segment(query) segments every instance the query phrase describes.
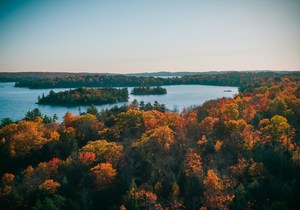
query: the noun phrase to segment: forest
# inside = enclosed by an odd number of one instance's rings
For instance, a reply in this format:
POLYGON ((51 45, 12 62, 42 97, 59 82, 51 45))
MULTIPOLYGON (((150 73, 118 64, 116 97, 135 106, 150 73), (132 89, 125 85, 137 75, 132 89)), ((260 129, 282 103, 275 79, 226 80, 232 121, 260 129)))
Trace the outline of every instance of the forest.
MULTIPOLYGON (((106 75, 115 76, 120 76, 120 74, 106 73, 86 73, 64 72, 0 72, 0 82, 17 82, 27 80, 53 79, 58 78, 64 79, 73 77, 77 77, 93 76, 93 77, 102 75, 102 76, 106 75)), ((180 77, 188 75, 196 75, 194 74, 201 75, 221 74, 225 72, 153 72, 149 73, 133 73, 123 74, 126 76, 148 77, 180 77)), ((283 73, 285 72, 281 72, 279 73, 283 73)))
POLYGON ((53 88, 68 88, 91 87, 127 87, 150 86, 177 85, 193 84, 204 85, 231 86, 238 86, 244 90, 245 86, 260 85, 260 83, 268 80, 268 78, 273 78, 273 80, 278 81, 284 76, 293 77, 300 77, 300 72, 226 72, 224 73, 212 73, 210 74, 206 73, 191 75, 187 75, 180 77, 174 77, 168 78, 137 76, 103 74, 70 76, 50 78, 30 79, 16 80, 15 87, 26 87, 34 89, 53 88))
POLYGON ((157 86, 158 87, 153 87, 145 86, 147 87, 142 86, 144 87, 134 87, 132 90, 131 94, 136 95, 160 95, 167 94, 167 90, 164 88, 157 86))
MULTIPOLYGON (((131 104, 99 111, 95 106, 88 107, 87 112, 77 116, 69 112, 64 115, 62 123, 56 123, 56 117, 44 115, 37 110, 29 111, 22 121, 13 122, 8 119, 3 120, 0 127, 0 209, 20 209, 45 210, 71 209, 152 210, 171 210, 188 209, 195 210, 240 209, 289 210, 300 209, 299 197, 300 191, 300 73, 287 74, 265 73, 229 73, 207 77, 197 76, 189 76, 165 81, 187 81, 195 83, 201 82, 213 84, 236 85, 240 86, 240 93, 233 98, 222 98, 205 102, 203 105, 179 113, 166 111, 158 102, 148 107, 142 102, 135 101, 131 104)), ((99 84, 102 80, 98 77, 65 79, 66 84, 99 84)), ((42 80, 38 83, 30 83, 31 87, 37 87, 44 83, 59 87, 63 80, 42 80)), ((157 79, 149 78, 149 83, 157 79)))
MULTIPOLYGON (((91 75, 95 75, 91 73, 80 73, 60 72, 0 72, 0 82, 15 82, 23 80, 32 80, 47 79, 45 78, 52 79, 57 78, 76 77, 91 75)), ((98 73, 98 75, 103 75, 103 73, 98 73)))
POLYGON ((109 74, 105 75, 90 75, 70 77, 43 78, 36 80, 30 80, 26 79, 16 82, 15 85, 17 87, 26 87, 34 89, 53 88, 67 88, 90 87, 117 87, 150 86, 158 86, 163 85, 163 81, 166 81, 162 78, 146 77, 140 77, 121 75, 112 75, 109 74))
POLYGON ((128 101, 128 89, 126 88, 121 89, 113 88, 89 88, 83 87, 75 89, 55 93, 52 89, 47 96, 42 95, 42 97, 39 96, 37 104, 58 105, 72 106, 85 105, 91 105, 89 104, 99 105, 112 103, 128 101))

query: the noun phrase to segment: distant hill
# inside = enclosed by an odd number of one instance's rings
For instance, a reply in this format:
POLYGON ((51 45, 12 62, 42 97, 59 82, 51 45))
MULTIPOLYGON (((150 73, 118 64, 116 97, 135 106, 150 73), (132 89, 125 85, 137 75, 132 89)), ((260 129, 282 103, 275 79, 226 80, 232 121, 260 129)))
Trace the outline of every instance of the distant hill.
POLYGON ((157 72, 132 73, 123 74, 107 73, 89 73, 81 72, 77 73, 65 72, 0 72, 0 82, 17 82, 23 80, 35 80, 44 79, 65 78, 74 77, 100 75, 112 75, 110 76, 117 75, 133 76, 144 77, 180 77, 194 75, 206 76, 213 75, 218 75, 226 73, 237 72, 257 72, 255 73, 264 72, 273 72, 279 74, 299 73, 299 71, 283 71, 261 70, 254 70, 252 71, 219 71, 197 72, 188 72, 190 71, 174 72, 163 71, 157 72))
MULTIPOLYGON (((74 77, 92 75, 107 75, 110 73, 79 73, 61 72, 0 72, 0 82, 16 82, 22 80, 27 80, 46 79, 61 78, 74 77)), ((114 74, 109 74, 112 75, 114 74)))
POLYGON ((134 73, 124 74, 130 76, 135 76, 154 77, 179 77, 193 75, 217 75, 226 73, 237 72, 257 72, 255 73, 264 72, 274 72, 280 74, 294 73, 298 71, 282 71, 264 70, 258 70, 240 71, 235 71, 231 70, 233 71, 216 71, 198 72, 183 71, 181 72, 170 72, 166 71, 152 72, 138 73, 134 73))
POLYGON ((180 77, 190 75, 208 75, 224 73, 224 72, 211 71, 207 72, 173 72, 161 71, 159 72, 153 72, 137 73, 133 73, 127 74, 125 75, 132 76, 141 76, 148 77, 152 76, 153 77, 180 77))
MULTIPOLYGON (((49 79, 57 78, 78 77, 78 76, 99 75, 120 75, 122 74, 104 73, 84 73, 58 72, 0 72, 0 82, 14 82, 22 80, 29 80, 42 79, 51 78, 49 79)), ((133 73, 123 74, 121 75, 132 76, 153 77, 180 77, 190 75, 208 75, 224 73, 224 72, 211 71, 209 72, 172 72, 163 71, 159 72, 153 72, 137 73, 133 73)))

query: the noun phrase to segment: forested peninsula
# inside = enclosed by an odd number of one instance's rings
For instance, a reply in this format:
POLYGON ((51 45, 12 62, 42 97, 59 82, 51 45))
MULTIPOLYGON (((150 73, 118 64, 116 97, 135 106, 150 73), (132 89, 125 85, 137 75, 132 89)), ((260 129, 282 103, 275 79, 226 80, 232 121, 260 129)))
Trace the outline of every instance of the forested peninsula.
POLYGON ((90 88, 82 87, 72 90, 68 90, 55 93, 52 89, 47 96, 43 96, 38 98, 38 104, 55 105, 71 106, 86 105, 92 105, 90 104, 99 105, 112 103, 128 101, 128 89, 126 88, 119 89, 115 88, 90 88))
POLYGON ((54 78, 26 79, 17 81, 15 85, 17 87, 25 87, 38 89, 49 88, 68 88, 91 87, 128 87, 151 86, 178 85, 184 85, 189 84, 225 86, 238 86, 241 92, 250 91, 259 86, 264 82, 271 78, 275 81, 280 81, 283 76, 288 76, 291 78, 295 76, 300 76, 300 72, 226 72, 224 73, 201 73, 193 75, 188 75, 180 77, 165 78, 136 76, 120 75, 102 75, 96 74, 66 76, 60 75, 62 76, 54 78))

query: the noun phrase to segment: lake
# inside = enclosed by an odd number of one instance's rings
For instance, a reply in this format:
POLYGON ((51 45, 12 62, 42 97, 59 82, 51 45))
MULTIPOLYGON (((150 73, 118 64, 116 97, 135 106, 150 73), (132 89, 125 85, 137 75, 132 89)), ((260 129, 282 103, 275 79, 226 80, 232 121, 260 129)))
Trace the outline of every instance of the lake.
MULTIPOLYGON (((232 97, 239 92, 237 87, 214 86, 196 85, 175 85, 173 86, 162 86, 167 89, 167 95, 149 95, 145 96, 129 95, 130 97, 128 102, 124 102, 112 104, 95 106, 100 110, 112 107, 116 105, 130 104, 135 98, 139 102, 143 100, 145 103, 149 102, 153 103, 155 100, 162 104, 165 104, 168 109, 173 110, 175 109, 180 111, 185 108, 189 108, 195 106, 203 104, 205 101, 225 97, 232 97)), ((51 116, 56 113, 59 118, 58 121, 61 122, 64 115, 68 111, 72 112, 75 116, 79 114, 79 107, 70 107, 58 106, 40 105, 36 104, 38 96, 42 96, 43 92, 46 96, 51 89, 38 89, 18 88, 14 87, 14 83, 0 83, 0 120, 4 118, 10 118, 13 120, 19 120, 24 118, 27 111, 32 110, 35 108, 39 108, 42 112, 44 114, 51 116)), ((87 107, 88 106, 80 106, 81 112, 85 112, 87 107)), ((56 92, 69 89, 64 88, 62 89, 52 89, 56 92)), ((129 93, 131 92, 132 88, 128 88, 129 93)))

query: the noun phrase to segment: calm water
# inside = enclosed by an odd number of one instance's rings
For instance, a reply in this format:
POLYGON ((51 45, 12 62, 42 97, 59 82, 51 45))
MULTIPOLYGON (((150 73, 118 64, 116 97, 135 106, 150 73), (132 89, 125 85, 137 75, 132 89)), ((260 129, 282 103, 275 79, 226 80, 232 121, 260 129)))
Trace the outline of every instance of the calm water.
MULTIPOLYGON (((152 103, 156 100, 160 103, 165 104, 167 108, 171 110, 175 108, 180 111, 184 108, 188 108, 194 106, 203 104, 207 100, 225 97, 232 97, 239 92, 237 87, 235 87, 192 85, 176 85, 172 86, 164 86, 167 90, 167 94, 165 95, 135 96, 130 94, 129 102, 125 102, 113 104, 96 106, 99 110, 113 107, 115 105, 121 105, 131 103, 135 98, 139 101, 151 102, 152 103), (224 92, 224 90, 230 90, 233 92, 224 92)), ((38 96, 43 94, 47 95, 51 89, 39 89, 17 88, 14 87, 14 83, 0 83, 0 120, 8 117, 14 120, 18 120, 23 119, 27 111, 31 110, 38 107, 43 113, 51 116, 56 113, 59 118, 58 122, 62 122, 62 116, 68 111, 69 111, 76 115, 79 114, 79 107, 70 107, 56 106, 40 105, 36 104, 38 96)), ((80 106, 81 112, 85 112, 87 107, 88 106, 80 106)), ((55 93, 56 92, 68 89, 54 89, 55 93)), ((132 87, 127 89, 131 92, 132 87)))

